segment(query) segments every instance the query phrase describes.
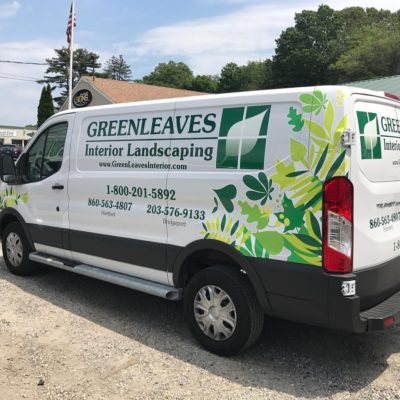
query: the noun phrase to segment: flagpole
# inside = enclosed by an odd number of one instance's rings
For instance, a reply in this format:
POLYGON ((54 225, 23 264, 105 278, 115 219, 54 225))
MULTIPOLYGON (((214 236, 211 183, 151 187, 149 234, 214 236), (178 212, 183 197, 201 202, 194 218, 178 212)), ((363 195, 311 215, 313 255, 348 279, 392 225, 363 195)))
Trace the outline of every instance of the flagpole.
POLYGON ((68 109, 72 109, 72 94, 73 86, 72 88, 73 80, 73 46, 74 32, 75 10, 74 0, 72 0, 71 6, 72 8, 72 15, 71 36, 71 40, 69 46, 70 59, 69 66, 69 74, 68 91, 69 89, 68 98, 68 109))

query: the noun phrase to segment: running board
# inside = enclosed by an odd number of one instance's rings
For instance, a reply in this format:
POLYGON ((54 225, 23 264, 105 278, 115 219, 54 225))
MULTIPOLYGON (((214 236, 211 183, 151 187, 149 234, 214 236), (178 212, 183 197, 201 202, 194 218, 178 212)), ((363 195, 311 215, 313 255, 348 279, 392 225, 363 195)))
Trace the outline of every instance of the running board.
POLYGON ((32 261, 44 264, 61 269, 74 272, 86 276, 142 292, 171 300, 180 300, 182 296, 182 290, 174 287, 146 280, 128 275, 83 264, 68 264, 63 260, 37 252, 29 253, 29 259, 32 261))

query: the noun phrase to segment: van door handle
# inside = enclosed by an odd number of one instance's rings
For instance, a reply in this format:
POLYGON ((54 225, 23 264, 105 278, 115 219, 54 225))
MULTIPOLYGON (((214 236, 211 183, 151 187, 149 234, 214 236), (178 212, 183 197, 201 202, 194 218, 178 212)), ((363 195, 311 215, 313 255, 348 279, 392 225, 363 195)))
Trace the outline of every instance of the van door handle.
POLYGON ((52 186, 52 189, 55 190, 60 190, 64 189, 64 186, 59 184, 56 184, 52 186))

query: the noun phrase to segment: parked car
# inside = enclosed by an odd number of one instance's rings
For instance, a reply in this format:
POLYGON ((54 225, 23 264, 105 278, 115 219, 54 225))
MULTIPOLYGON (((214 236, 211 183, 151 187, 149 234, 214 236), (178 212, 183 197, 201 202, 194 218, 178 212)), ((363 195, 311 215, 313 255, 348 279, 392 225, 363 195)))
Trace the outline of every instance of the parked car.
POLYGON ((14 160, 15 161, 19 156, 22 152, 22 148, 16 145, 10 144, 6 144, 4 145, 0 145, 0 156, 6 154, 7 154, 11 155, 14 160))

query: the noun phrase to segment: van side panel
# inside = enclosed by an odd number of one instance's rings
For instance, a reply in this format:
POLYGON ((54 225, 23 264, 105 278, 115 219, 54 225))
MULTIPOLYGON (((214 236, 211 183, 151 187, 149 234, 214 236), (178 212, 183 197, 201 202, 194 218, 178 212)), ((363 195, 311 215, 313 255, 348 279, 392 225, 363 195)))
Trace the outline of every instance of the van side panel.
MULTIPOLYGON (((211 135, 202 135, 203 148, 213 148, 211 160, 199 160, 194 157, 187 157, 185 170, 170 170, 168 174, 168 188, 175 190, 179 195, 174 205, 187 214, 193 212, 198 213, 199 218, 186 218, 178 213, 167 218, 168 230, 168 243, 184 247, 196 238, 221 241, 229 244, 246 256, 252 258, 268 259, 322 267, 322 187, 324 182, 334 176, 343 176, 349 173, 349 151, 341 146, 340 138, 347 125, 348 113, 344 111, 344 100, 346 93, 328 88, 325 92, 317 89, 306 92, 296 91, 286 94, 239 96, 212 107, 208 104, 207 113, 215 113, 215 127, 211 135)), ((188 102, 176 103, 176 115, 203 114, 201 100, 190 101, 192 107, 188 109, 188 102)), ((195 144, 194 138, 189 135, 182 135, 179 146, 189 148, 195 144)))
POLYGON ((169 135, 161 134, 160 121, 174 117, 173 102, 161 107, 155 105, 136 107, 128 106, 106 111, 100 110, 77 115, 77 124, 80 128, 76 132, 71 154, 71 167, 69 185, 70 207, 70 244, 71 256, 74 261, 95 265, 118 272, 168 284, 166 257, 166 226, 158 216, 149 212, 149 207, 164 208, 167 204, 166 184, 168 163, 168 156, 163 153, 154 164, 155 154, 168 147, 169 135))

